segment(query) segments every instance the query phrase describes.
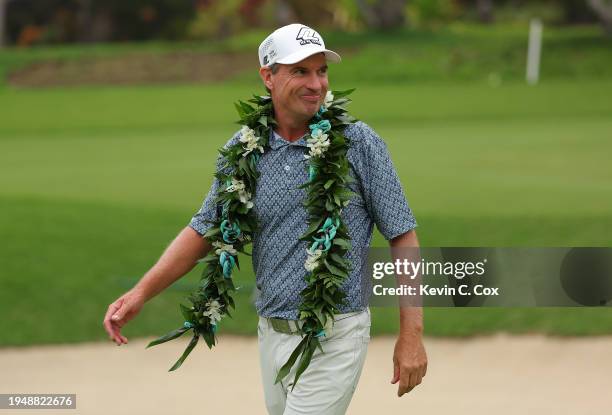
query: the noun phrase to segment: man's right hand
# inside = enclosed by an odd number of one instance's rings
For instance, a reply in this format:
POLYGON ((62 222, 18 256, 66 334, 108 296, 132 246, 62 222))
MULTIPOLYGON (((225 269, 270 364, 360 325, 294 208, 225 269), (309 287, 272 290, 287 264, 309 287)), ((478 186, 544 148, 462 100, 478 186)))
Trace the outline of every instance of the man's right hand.
POLYGON ((199 259, 205 257, 211 248, 207 240, 189 226, 186 226, 166 249, 158 261, 131 290, 127 292, 109 306, 103 324, 111 340, 119 345, 127 343, 127 338, 121 335, 119 330, 139 313, 145 302, 161 292, 178 279, 193 269, 199 259))
POLYGON ((120 333, 121 328, 137 315, 144 305, 145 299, 143 294, 136 290, 131 290, 124 294, 111 304, 109 306, 103 322, 105 328, 110 337, 110 340, 114 341, 118 346, 122 344, 127 344, 128 339, 120 333))

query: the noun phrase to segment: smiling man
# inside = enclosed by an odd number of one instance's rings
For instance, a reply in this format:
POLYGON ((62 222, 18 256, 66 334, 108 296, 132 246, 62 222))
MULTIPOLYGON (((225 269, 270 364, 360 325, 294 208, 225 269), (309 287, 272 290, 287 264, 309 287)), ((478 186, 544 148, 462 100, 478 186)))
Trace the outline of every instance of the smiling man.
MULTIPOLYGON (((342 287, 347 300, 334 317, 334 324, 320 340, 322 351, 317 349, 309 366, 293 386, 295 367, 280 382, 275 383, 277 374, 301 340, 299 314, 300 294, 307 284, 305 280, 306 242, 298 239, 306 231, 308 216, 303 204, 308 192, 300 186, 309 180, 305 157, 308 153, 309 123, 329 98, 328 62, 339 63, 341 59, 337 53, 327 49, 321 36, 313 29, 300 24, 293 24, 275 30, 259 46, 260 76, 272 99, 276 125, 270 132, 269 147, 257 162, 258 178, 252 207, 260 227, 254 236, 252 258, 259 295, 256 302, 261 370, 267 409, 271 415, 334 415, 346 412, 362 371, 370 337, 369 294, 361 284, 374 224, 393 247, 417 247, 418 243, 414 229, 416 224, 384 141, 364 122, 351 123, 344 128, 343 135, 351 142, 346 154, 353 181, 347 185, 355 194, 341 214, 352 244, 346 255, 351 264, 351 270, 342 287)), ((211 247, 204 236, 223 210, 214 200, 221 184, 215 180, 202 206, 156 264, 135 287, 109 306, 104 323, 109 334, 118 345, 128 341, 120 333, 120 328, 137 314, 144 303, 193 268, 197 260, 207 254, 211 247)), ((427 359, 422 340, 422 313, 420 308, 400 308, 400 333, 392 356, 393 368, 391 383, 398 383, 398 397, 420 384, 426 371, 427 359)), ((239 142, 242 134, 239 130, 226 144, 226 148, 239 142)), ((217 161, 217 171, 227 168, 220 155, 217 161)))
MULTIPOLYGON (((281 327, 298 325, 297 314, 301 291, 305 287, 302 252, 304 243, 296 239, 308 219, 302 203, 307 193, 297 187, 307 181, 304 165, 310 121, 329 95, 328 62, 338 63, 342 60, 337 53, 327 49, 321 36, 313 29, 300 24, 293 24, 275 30, 259 46, 260 76, 272 98, 277 125, 270 138, 272 152, 265 153, 257 166, 261 174, 255 204, 262 228, 254 241, 253 260, 257 276, 257 285, 261 293, 258 299, 260 360, 267 407, 270 414, 345 414, 361 373, 369 343, 370 314, 367 305, 367 293, 361 291, 365 251, 370 243, 374 222, 393 247, 418 246, 415 232, 416 222, 406 199, 384 142, 369 126, 361 122, 349 125, 343 133, 352 142, 347 156, 355 182, 348 186, 357 194, 342 214, 354 246, 346 256, 352 261, 352 271, 344 287, 349 301, 336 316, 333 331, 322 343, 324 352, 316 356, 293 389, 290 376, 278 384, 273 383, 277 372, 298 344, 301 337, 281 327)), ((401 308, 401 333, 394 352, 392 383, 399 382, 398 395, 404 394, 420 383, 425 373, 427 360, 422 341, 422 314, 419 308, 401 308)), ((199 226, 201 218, 196 215, 194 226, 201 234, 207 230, 199 226)), ((200 213, 206 218, 210 208, 205 207, 200 213)))

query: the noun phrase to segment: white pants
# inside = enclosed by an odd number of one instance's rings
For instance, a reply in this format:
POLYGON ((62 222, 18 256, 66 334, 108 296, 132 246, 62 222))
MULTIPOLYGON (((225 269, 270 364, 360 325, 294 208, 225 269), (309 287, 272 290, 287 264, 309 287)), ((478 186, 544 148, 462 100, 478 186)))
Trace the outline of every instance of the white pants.
POLYGON ((261 370, 267 409, 270 415, 345 415, 363 368, 370 338, 370 309, 361 312, 336 315, 331 335, 320 338, 323 351, 316 349, 309 366, 299 379, 294 389, 291 391, 297 363, 291 370, 288 376, 279 383, 273 384, 278 371, 287 360, 302 338, 299 334, 287 334, 276 332, 266 318, 259 317, 258 334, 261 370))

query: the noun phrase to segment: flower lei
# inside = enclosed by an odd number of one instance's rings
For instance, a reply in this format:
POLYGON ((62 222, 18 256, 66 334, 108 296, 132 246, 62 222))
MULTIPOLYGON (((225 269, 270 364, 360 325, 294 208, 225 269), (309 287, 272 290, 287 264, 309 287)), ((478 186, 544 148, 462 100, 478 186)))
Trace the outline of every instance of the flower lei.
MULTIPOLYGON (((346 97, 352 90, 327 92, 324 103, 309 124, 311 133, 307 141, 309 151, 307 155, 309 180, 299 188, 308 189, 304 205, 309 215, 308 230, 298 238, 309 243, 305 265, 307 287, 300 293, 302 300, 299 307, 302 340, 277 374, 276 383, 284 378, 300 358, 292 387, 307 368, 316 349, 323 351, 319 339, 333 323, 333 316, 346 301, 341 287, 350 270, 350 262, 343 257, 351 247, 350 237, 341 217, 341 211, 349 202, 354 193, 346 186, 352 180, 346 155, 350 142, 343 134, 344 128, 357 120, 348 114, 345 105, 352 101, 346 97)), ((172 371, 179 368, 202 336, 209 348, 217 344, 215 335, 220 320, 226 315, 231 317, 229 309, 236 307, 232 295, 236 289, 231 278, 234 265, 239 269, 238 252, 248 254, 244 250, 258 228, 257 220, 252 210, 256 186, 259 175, 256 166, 260 157, 269 147, 268 140, 272 126, 276 125, 271 97, 254 95, 249 101, 253 106, 240 100, 235 105, 241 118, 239 123, 243 125, 238 143, 220 150, 226 164, 214 175, 221 183, 215 201, 222 206, 222 214, 204 236, 214 247, 206 256, 198 261, 205 264, 200 282, 196 290, 188 297, 191 307, 179 304, 185 321, 183 326, 149 343, 147 348, 176 338, 193 329, 193 337, 182 355, 170 369, 172 371), (223 173, 227 166, 231 174, 223 173)))

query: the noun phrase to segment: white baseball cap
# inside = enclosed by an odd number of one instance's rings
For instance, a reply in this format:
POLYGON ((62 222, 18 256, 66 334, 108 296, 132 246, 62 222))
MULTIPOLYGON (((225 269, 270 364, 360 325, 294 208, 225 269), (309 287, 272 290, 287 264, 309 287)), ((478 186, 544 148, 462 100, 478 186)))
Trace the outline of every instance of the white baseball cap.
POLYGON ((297 23, 281 27, 270 34, 260 45, 258 51, 260 66, 270 66, 275 63, 286 64, 291 64, 296 63, 314 54, 323 52, 328 60, 332 62, 337 63, 341 61, 340 55, 333 51, 326 49, 323 39, 318 32, 307 26, 297 23))

